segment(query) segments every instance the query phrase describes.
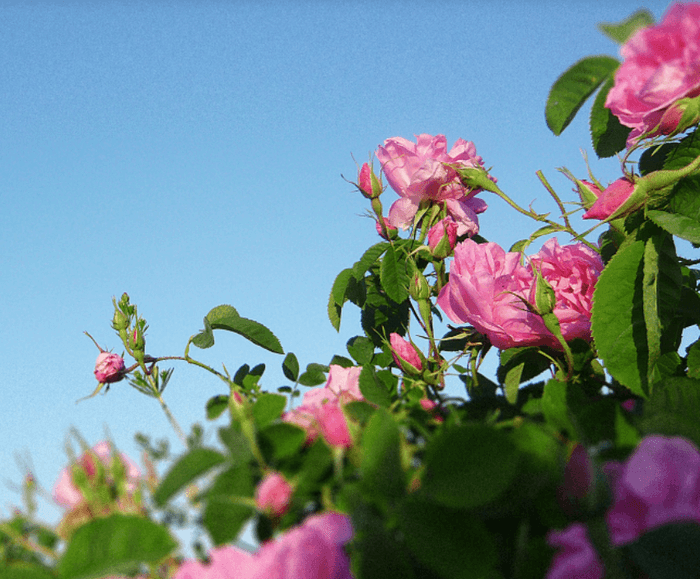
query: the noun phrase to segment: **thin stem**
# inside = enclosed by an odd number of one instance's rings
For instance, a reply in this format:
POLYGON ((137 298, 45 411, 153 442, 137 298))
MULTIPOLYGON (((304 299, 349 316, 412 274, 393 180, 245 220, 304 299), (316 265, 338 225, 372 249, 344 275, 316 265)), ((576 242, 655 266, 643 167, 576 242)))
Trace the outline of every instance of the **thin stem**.
POLYGON ((59 557, 56 552, 48 548, 38 544, 26 538, 20 533, 15 530, 12 526, 6 523, 0 523, 0 531, 8 535, 13 542, 26 549, 41 554, 46 557, 55 560, 59 557))

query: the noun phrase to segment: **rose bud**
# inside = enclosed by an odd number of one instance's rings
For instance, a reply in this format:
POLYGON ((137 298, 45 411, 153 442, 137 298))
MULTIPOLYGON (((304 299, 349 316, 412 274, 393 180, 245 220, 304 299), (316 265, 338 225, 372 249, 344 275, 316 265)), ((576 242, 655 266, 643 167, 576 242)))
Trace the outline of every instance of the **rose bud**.
POLYGON ((409 342, 396 333, 390 333, 390 344, 393 357, 397 365, 405 371, 412 374, 416 374, 422 371, 423 365, 419 353, 413 344, 409 342))
POLYGON ((397 228, 389 224, 389 223, 383 216, 381 219, 386 229, 386 235, 384 232, 382 225, 379 220, 375 222, 376 229, 378 234, 384 239, 389 240, 396 238, 397 234, 397 228))
POLYGON ((439 259, 443 259, 451 255, 456 243, 458 225, 451 218, 446 218, 437 222, 428 232, 428 244, 434 257, 439 259))
POLYGON ((289 482, 279 473, 275 472, 269 472, 263 479, 258 486, 255 493, 256 505, 258 509, 274 517, 278 517, 282 515, 287 511, 293 491, 293 489, 289 482))
POLYGON ((108 352, 102 352, 98 355, 95 366, 94 374, 99 383, 113 383, 122 380, 124 376, 125 365, 122 357, 116 354, 108 352))
MULTIPOLYGON (((602 192, 598 198, 583 216, 584 219, 594 219, 605 220, 614 214, 627 200, 632 194, 636 185, 626 178, 622 178, 613 182, 602 192)), ((616 217, 621 217, 625 215, 621 214, 616 217)))
POLYGON ((375 174, 372 167, 368 163, 364 163, 361 168, 359 173, 357 186, 360 191, 366 198, 371 199, 378 197, 383 192, 383 188, 381 182, 375 174))

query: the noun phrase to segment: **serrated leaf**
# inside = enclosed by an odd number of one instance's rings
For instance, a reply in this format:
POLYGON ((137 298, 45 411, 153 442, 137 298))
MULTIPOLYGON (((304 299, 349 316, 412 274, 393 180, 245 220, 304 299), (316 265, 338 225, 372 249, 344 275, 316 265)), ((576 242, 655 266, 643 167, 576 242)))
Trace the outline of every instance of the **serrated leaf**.
POLYGON ((397 256, 393 247, 389 247, 386 252, 382 260, 380 270, 380 277, 382 288, 390 299, 399 304, 405 301, 408 297, 408 293, 407 289, 409 281, 406 272, 405 262, 397 256))
POLYGON ((640 239, 621 248, 606 266, 597 281, 593 299, 592 324, 592 333, 598 353, 605 363, 606 368, 612 376, 636 394, 646 398, 648 393, 647 370, 649 350, 646 340, 646 330, 644 320, 642 283, 643 277, 643 262, 645 243, 640 239))
POLYGON ((116 514, 108 517, 95 519, 78 528, 73 535, 58 565, 59 572, 62 579, 89 579, 132 572, 134 566, 145 563, 156 564, 172 552, 178 545, 163 526, 140 516, 116 514))
POLYGON ((325 374, 329 371, 328 367, 315 363, 311 363, 307 365, 305 372, 301 374, 298 381, 301 385, 309 387, 325 383, 327 378, 325 374))
POLYGON ((208 420, 213 420, 219 417, 228 408, 229 396, 227 395, 218 395, 213 397, 208 400, 205 407, 208 420))
POLYGON ((621 124, 618 119, 605 105, 607 95, 614 84, 614 79, 611 75, 598 92, 591 109, 590 120, 590 131, 594 149, 599 158, 611 157, 626 148, 626 142, 631 129, 621 124))
POLYGON ((361 369, 359 380, 359 387, 363 396, 367 401, 382 407, 388 407, 391 402, 391 396, 384 383, 380 380, 375 371, 373 366, 367 365, 361 369))
POLYGON ((263 428, 280 417, 287 403, 287 398, 283 395, 268 393, 261 394, 253 405, 252 412, 256 425, 259 429, 263 428))
POLYGON ((275 353, 283 354, 284 352, 279 341, 269 329, 257 322, 240 316, 235 308, 229 305, 221 305, 212 309, 205 318, 205 329, 192 339, 192 343, 201 348, 207 348, 214 344, 212 329, 221 329, 237 333, 257 345, 275 353))
POLYGON ((380 242, 367 249, 359 261, 353 265, 353 272, 356 279, 361 279, 367 271, 391 245, 386 242, 380 242))
POLYGON ((521 363, 513 367, 507 372, 504 383, 504 387, 506 398, 510 404, 515 404, 518 396, 518 391, 521 381, 521 377, 526 363, 522 362, 521 363))
POLYGON ((299 374, 299 363, 297 358, 294 353, 290 352, 286 355, 282 365, 283 373, 287 379, 293 382, 297 381, 299 374))
POLYGON ((206 448, 197 448, 181 457, 170 469, 156 490, 153 497, 156 505, 163 506, 173 496, 186 486, 213 468, 225 462, 225 456, 215 450, 206 448))
POLYGON ((338 274, 334 281, 331 292, 331 296, 336 303, 341 306, 346 302, 346 291, 349 281, 353 276, 353 268, 346 268, 338 274))
POLYGON ((640 9, 624 20, 618 23, 599 23, 598 28, 609 38, 619 44, 623 44, 639 29, 650 26, 654 24, 654 16, 646 9, 640 9))
POLYGON ((358 364, 363 366, 371 363, 374 351, 374 345, 370 339, 363 336, 355 336, 348 341, 346 346, 349 353, 358 364))
POLYGON ((616 59, 606 56, 596 56, 585 58, 577 62, 558 78, 551 89, 546 103, 545 114, 547 125, 555 135, 560 135, 570 122, 587 99, 607 78, 618 67, 619 63, 616 59))
POLYGON ((255 512, 253 508, 239 499, 249 499, 253 497, 254 488, 248 465, 244 463, 240 463, 220 474, 206 494, 206 504, 203 515, 202 524, 209 533, 215 545, 219 545, 235 540, 245 523, 255 512))
POLYGON ((684 215, 658 210, 648 210, 646 213, 647 217, 657 225, 666 231, 681 238, 696 244, 700 244, 700 222, 684 215))
POLYGON ((206 316, 203 321, 204 329, 198 334, 192 338, 192 344, 199 348, 204 349, 213 346, 215 342, 211 326, 206 316))

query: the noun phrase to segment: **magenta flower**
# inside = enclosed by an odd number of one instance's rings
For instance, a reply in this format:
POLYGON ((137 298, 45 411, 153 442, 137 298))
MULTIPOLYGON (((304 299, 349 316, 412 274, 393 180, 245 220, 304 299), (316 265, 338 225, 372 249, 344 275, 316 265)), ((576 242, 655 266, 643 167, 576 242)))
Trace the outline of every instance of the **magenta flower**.
POLYGON ((398 367, 412 373, 419 373, 422 369, 422 362, 418 352, 411 342, 406 340, 396 333, 390 333, 390 346, 394 360, 398 367))
POLYGON ((113 454, 112 447, 108 441, 102 441, 86 452, 70 467, 64 468, 61 472, 53 490, 53 497, 56 502, 63 507, 71 509, 82 503, 85 499, 84 492, 75 483, 75 469, 82 470, 88 485, 109 484, 114 484, 119 476, 125 476, 125 487, 127 493, 135 493, 141 478, 141 473, 137 465, 123 453, 113 454), (98 469, 95 459, 102 463, 107 473, 105 480, 100 481, 96 479, 98 469), (118 461, 122 464, 114 465, 114 460, 118 461), (119 473, 123 470, 125 474, 119 473))
POLYGON ((606 97, 606 105, 622 124, 633 129, 628 139, 629 146, 641 135, 652 131, 661 123, 660 129, 649 134, 669 134, 675 130, 682 115, 672 109, 678 99, 700 96, 700 4, 694 3, 682 4, 676 3, 670 7, 660 24, 638 30, 620 49, 624 61, 615 73, 615 84, 606 97))
POLYGON ((554 312, 559 320, 563 336, 567 340, 578 338, 590 339, 591 300, 595 282, 603 267, 600 257, 582 244, 560 247, 556 239, 549 240, 539 253, 532 257, 528 266, 521 264, 521 253, 506 252, 495 243, 478 244, 468 239, 455 247, 454 260, 451 264, 449 281, 439 293, 437 304, 453 322, 472 325, 479 332, 486 335, 494 346, 500 349, 525 346, 548 346, 561 350, 560 344, 546 328, 540 316, 528 310, 522 300, 535 304, 535 277, 530 267, 537 267, 555 291, 556 301, 554 312))
POLYGON ((645 437, 625 463, 607 462, 603 470, 611 481, 614 503, 606 515, 613 545, 617 546, 635 541, 648 530, 673 522, 690 521, 700 522, 700 453, 694 445, 683 438, 652 435, 645 437))
POLYGON ((594 185, 587 183, 592 192, 597 194, 598 198, 582 217, 585 219, 595 219, 604 220, 614 214, 617 209, 623 205, 634 191, 634 183, 625 178, 621 178, 610 184, 602 193, 599 188, 594 185))
POLYGON ((125 366, 124 361, 120 355, 108 352, 101 352, 97 358, 94 371, 95 378, 101 383, 113 383, 123 379, 125 366))
POLYGON ((604 579, 604 567, 588 536, 587 528, 581 523, 575 523, 561 531, 550 531, 547 536, 547 541, 550 546, 561 549, 553 558, 546 579, 604 579))
POLYGON ((428 200, 443 202, 449 199, 462 201, 466 207, 471 209, 474 216, 485 209, 484 201, 472 202, 470 198, 478 192, 469 190, 463 186, 453 165, 464 167, 483 167, 482 158, 476 155, 476 150, 473 143, 459 139, 448 153, 445 135, 432 136, 425 134, 416 136, 416 144, 398 136, 388 139, 378 149, 376 153, 388 182, 401 198, 390 207, 389 220, 393 226, 407 229, 412 223, 421 201, 428 200))
POLYGON ((301 405, 285 413, 282 418, 285 421, 294 424, 306 430, 307 436, 306 440, 309 444, 321 434, 329 445, 346 448, 352 446, 352 439, 342 407, 346 403, 357 400, 364 400, 359 388, 359 377, 362 367, 356 367, 344 368, 337 365, 331 365, 326 385, 322 387, 312 388, 305 393, 301 405))
POLYGON ((257 508, 262 511, 268 513, 274 517, 278 517, 284 514, 287 510, 293 493, 293 489, 289 482, 279 472, 269 472, 263 479, 256 488, 255 496, 257 508))
POLYGON ((194 560, 185 561, 175 574, 175 579, 218 579, 222 578, 241 579, 352 579, 349 559, 343 547, 352 537, 353 531, 349 518, 341 514, 329 512, 308 517, 301 525, 289 530, 277 539, 265 543, 256 553, 252 554, 232 546, 219 547, 210 552, 210 564, 206 565, 194 560))

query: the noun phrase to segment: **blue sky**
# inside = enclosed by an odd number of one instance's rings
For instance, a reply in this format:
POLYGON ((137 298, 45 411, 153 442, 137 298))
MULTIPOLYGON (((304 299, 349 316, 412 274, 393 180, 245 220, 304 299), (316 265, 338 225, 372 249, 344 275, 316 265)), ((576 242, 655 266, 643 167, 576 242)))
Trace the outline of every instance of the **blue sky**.
MULTIPOLYGON (((202 317, 214 306, 230 302, 241 314, 268 325, 302 364, 329 361, 359 329, 357 314, 348 305, 339 335, 327 322, 326 304, 333 278, 378 240, 372 221, 362 216, 368 204, 340 175, 354 181, 357 167, 385 138, 426 133, 471 140, 503 190, 520 203, 546 212, 555 210, 534 174, 541 168, 561 195, 573 199, 570 184, 554 170, 564 164, 582 178, 586 172, 580 149, 588 150, 595 173, 603 182, 618 178, 618 161, 594 161, 584 113, 557 139, 544 124, 544 103, 553 80, 576 60, 591 54, 617 54, 617 47, 596 30, 596 22, 621 20, 640 7, 636 2, 463 1, 459 2, 315 2, 3 2, 0 41, 0 249, 0 390, 2 397, 0 461, 3 481, 19 482, 25 472, 15 457, 30 457, 37 480, 49 490, 65 462, 64 443, 72 425, 93 445, 108 433, 120 448, 135 457, 134 431, 171 439, 175 453, 182 450, 157 404, 121 382, 106 395, 75 404, 94 389, 93 365, 98 351, 82 332, 88 330, 104 348, 122 351, 110 327, 113 297, 127 291, 150 325, 146 340, 151 355, 181 355, 188 338, 202 327, 202 317)), ((183 426, 204 421, 205 400, 224 391, 214 379, 178 363, 164 397, 183 426)), ((267 363, 264 383, 270 390, 286 383, 280 369, 282 358, 255 348, 236 336, 218 335, 214 349, 193 353, 205 362, 234 371, 242 364, 267 363)), ((491 207, 481 218, 482 235, 507 247, 535 228, 495 198, 485 198, 491 207)), ((20 496, 5 484, 0 487, 0 516, 7 516, 20 496)), ((645 5, 660 19, 668 3, 650 1, 645 5)), ((56 522, 59 512, 43 506, 44 519, 56 522)), ((388 190, 384 202, 386 210, 395 197, 388 190)))

